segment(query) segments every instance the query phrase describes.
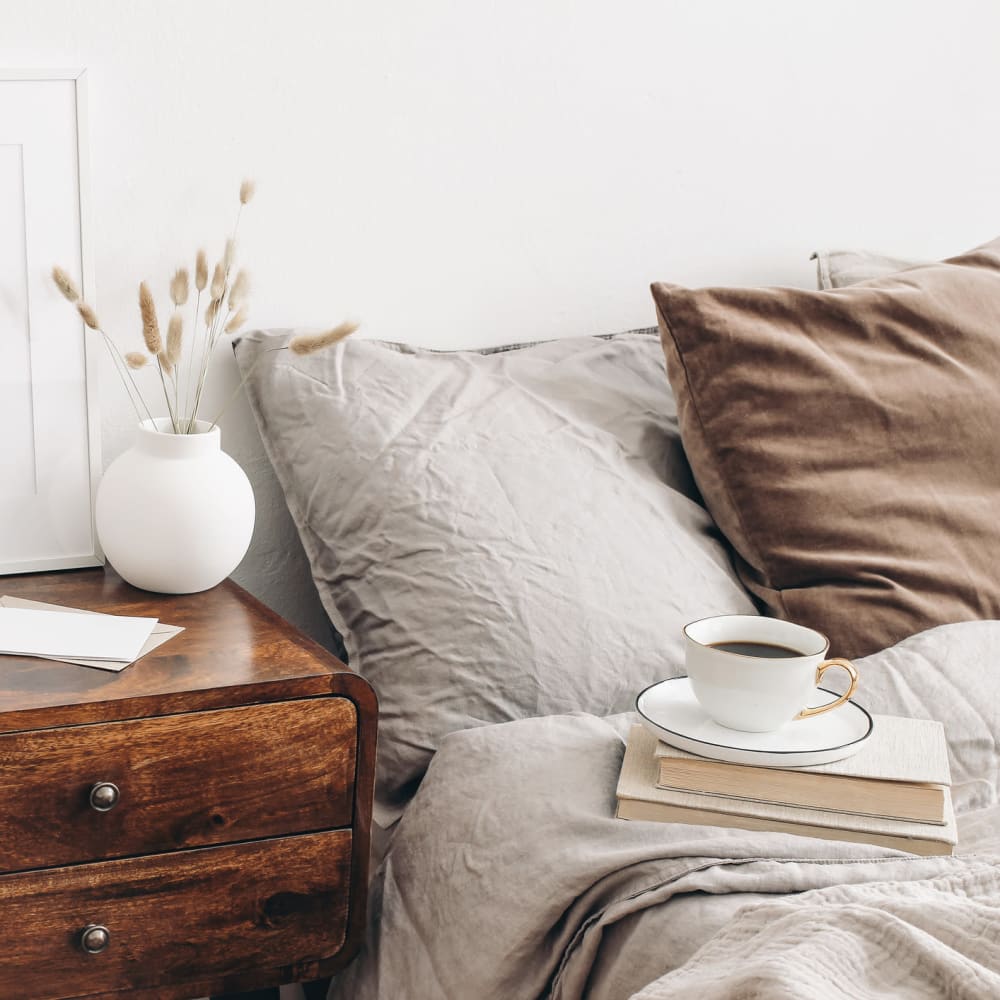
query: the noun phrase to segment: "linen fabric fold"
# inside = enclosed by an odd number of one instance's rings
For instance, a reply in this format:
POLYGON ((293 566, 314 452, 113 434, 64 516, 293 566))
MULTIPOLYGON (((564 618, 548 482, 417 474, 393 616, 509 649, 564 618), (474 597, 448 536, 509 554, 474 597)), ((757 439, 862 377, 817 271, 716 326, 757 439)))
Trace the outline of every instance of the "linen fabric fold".
POLYGON ((236 349, 260 432, 302 539, 324 607, 345 640, 351 665, 371 681, 381 702, 375 819, 383 828, 396 821, 445 734, 461 728, 580 709, 600 714, 629 709, 640 689, 683 670, 682 626, 695 618, 718 613, 754 613, 753 603, 735 576, 727 550, 697 495, 681 446, 659 338, 650 330, 474 351, 441 352, 359 339, 301 359, 279 349, 288 333, 258 333, 242 338, 236 349))

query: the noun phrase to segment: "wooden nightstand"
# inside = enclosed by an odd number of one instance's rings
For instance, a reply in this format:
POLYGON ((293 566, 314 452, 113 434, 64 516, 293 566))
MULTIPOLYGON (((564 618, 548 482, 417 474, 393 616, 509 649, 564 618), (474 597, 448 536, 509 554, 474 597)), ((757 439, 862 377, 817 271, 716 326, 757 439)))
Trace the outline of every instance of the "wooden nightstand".
POLYGON ((154 616, 186 630, 119 674, 33 658, 0 657, 0 907, 7 929, 0 957, 0 997, 36 1000, 85 997, 180 1000, 319 978, 345 965, 360 945, 364 930, 377 717, 376 697, 368 683, 230 581, 192 596, 165 596, 136 591, 107 569, 0 578, 0 593, 97 611, 154 616))

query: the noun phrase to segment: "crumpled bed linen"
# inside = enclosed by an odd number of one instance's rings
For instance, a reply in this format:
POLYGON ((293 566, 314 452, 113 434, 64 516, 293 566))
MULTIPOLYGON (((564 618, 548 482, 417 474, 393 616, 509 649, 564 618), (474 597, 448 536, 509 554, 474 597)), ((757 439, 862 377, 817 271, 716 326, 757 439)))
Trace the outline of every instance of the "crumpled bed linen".
POLYGON ((747 997, 903 996, 993 996, 998 979, 997 866, 1000 856, 1000 809, 997 805, 1000 717, 996 660, 1000 650, 1000 622, 979 622, 938 627, 857 662, 863 679, 858 699, 874 712, 939 718, 949 738, 960 843, 955 858, 922 858, 871 846, 709 827, 615 820, 614 795, 630 715, 601 719, 585 714, 552 716, 466 730, 447 736, 398 828, 372 889, 366 950, 331 986, 330 1000, 574 998, 597 1000, 747 997), (901 961, 883 961, 890 949, 901 961))
POLYGON ((885 997, 913 1000, 945 996, 954 1000, 979 1000, 1000 995, 1000 867, 986 860, 980 864, 951 865, 948 873, 922 880, 836 886, 743 908, 698 954, 674 972, 668 973, 635 995, 635 1000, 751 1000, 831 1000, 870 1000, 885 997))

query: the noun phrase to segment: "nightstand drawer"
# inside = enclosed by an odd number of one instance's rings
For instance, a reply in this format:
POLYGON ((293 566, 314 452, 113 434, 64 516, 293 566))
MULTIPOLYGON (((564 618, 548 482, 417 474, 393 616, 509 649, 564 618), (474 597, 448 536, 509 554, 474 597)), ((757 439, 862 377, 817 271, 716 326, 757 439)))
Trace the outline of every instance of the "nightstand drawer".
POLYGON ((335 954, 343 943, 347 921, 352 839, 349 829, 186 852, 169 856, 138 858, 0 877, 0 909, 8 926, 7 947, 0 949, 0 997, 41 998, 87 995, 190 981, 320 959, 335 954), (86 941, 99 952, 87 954, 81 943, 87 927, 94 927, 86 941))
POLYGON ((44 730, 0 736, 0 869, 11 871, 142 854, 347 826, 351 825, 357 746, 357 715, 353 701, 339 697, 323 697, 137 720, 44 730))

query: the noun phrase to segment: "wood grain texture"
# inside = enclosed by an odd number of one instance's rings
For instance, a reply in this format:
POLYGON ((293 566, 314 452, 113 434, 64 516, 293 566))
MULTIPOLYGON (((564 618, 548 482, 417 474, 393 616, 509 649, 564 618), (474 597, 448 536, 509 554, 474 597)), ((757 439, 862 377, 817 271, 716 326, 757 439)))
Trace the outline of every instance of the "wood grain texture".
POLYGON ((119 674, 37 659, 0 656, 0 789, 8 815, 0 817, 0 851, 9 867, 53 862, 51 851, 149 851, 175 816, 166 852, 0 876, 0 909, 21 935, 21 913, 35 922, 26 938, 10 940, 0 967, 0 999, 179 1000, 321 978, 348 963, 364 941, 378 714, 376 694, 365 680, 229 580, 202 595, 166 596, 134 590, 108 568, 0 578, 0 593, 110 613, 153 616, 187 630, 119 674), (86 815, 92 826, 78 837, 46 828, 45 817, 11 804, 36 779, 54 800, 47 808, 57 825, 66 812, 79 819, 92 783, 109 779, 122 787, 122 801, 110 813, 86 815), (64 946, 87 923, 101 921, 91 904, 103 901, 134 917, 127 960, 111 959, 114 946, 97 957, 64 946), (190 783, 214 789, 180 820, 172 807, 184 784, 181 770, 171 771, 171 756, 189 761, 190 783), (215 833, 226 842, 263 833, 294 833, 319 820, 348 829, 201 849, 215 833), (174 957, 155 940, 147 942, 148 958, 139 950, 147 937, 163 928, 160 912, 174 915, 182 925, 174 957), (242 760, 274 788, 285 782, 291 791, 272 804, 229 751, 243 737, 242 760), (266 899, 276 920, 286 899, 289 922, 264 933, 248 901, 266 899), (238 727, 231 719, 266 717, 274 742, 255 743, 256 728, 238 727), (320 734, 317 705, 342 703, 332 732, 320 734), (52 957, 38 941, 43 926, 60 929, 61 943, 52 957), (305 783, 305 820, 293 807, 301 778, 305 783), (60 765, 66 782, 60 790, 49 780, 60 765), (77 739, 87 744, 77 758, 65 749, 77 739), (231 905, 240 914, 238 928, 226 923, 231 905), (227 802, 227 809, 207 810, 209 798, 227 802), (237 785, 250 799, 238 804, 237 785), (106 846, 95 831, 111 833, 106 846), (92 971, 111 968, 106 978, 92 971), (320 774, 332 768, 327 785, 320 774))
POLYGON ((61 728, 0 736, 0 867, 7 872, 347 826, 352 820, 357 717, 353 702, 343 698, 325 697, 131 721, 61 728), (120 801, 109 812, 97 812, 89 804, 89 790, 98 781, 114 782, 120 790, 120 801))
POLYGON ((51 1000, 213 979, 224 982, 227 975, 317 961, 338 951, 344 941, 351 848, 350 831, 335 831, 168 855, 0 876, 0 908, 17 935, 17 947, 0 950, 0 996, 51 1000), (80 931, 90 923, 104 924, 110 930, 110 946, 98 955, 85 954, 79 947, 80 931))
POLYGON ((0 660, 0 732, 227 707, 257 702, 335 693, 350 696, 352 674, 345 665, 229 580, 204 593, 189 595, 159 595, 134 589, 109 569, 85 570, 0 577, 0 594, 109 613, 156 617, 167 623, 183 626, 186 630, 118 674, 30 657, 3 656, 0 660))

